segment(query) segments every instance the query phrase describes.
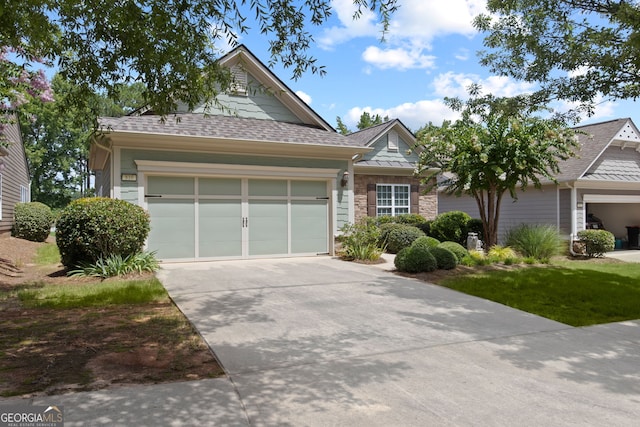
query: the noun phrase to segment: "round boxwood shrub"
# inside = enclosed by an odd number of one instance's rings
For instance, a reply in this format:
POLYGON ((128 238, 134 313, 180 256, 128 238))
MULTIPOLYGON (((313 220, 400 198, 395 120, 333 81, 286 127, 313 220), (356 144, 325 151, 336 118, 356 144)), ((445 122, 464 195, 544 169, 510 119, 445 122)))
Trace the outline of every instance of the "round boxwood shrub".
POLYGON ((406 271, 406 258, 409 252, 410 248, 406 247, 408 248, 404 248, 397 253, 394 260, 394 264, 397 270, 402 271, 406 271))
POLYGON ((51 209, 45 204, 38 202, 29 202, 27 203, 19 203, 15 205, 14 212, 14 223, 12 231, 13 236, 30 241, 43 242, 46 240, 50 233, 54 218, 51 209))
POLYGON ((403 266, 404 267, 403 271, 410 273, 430 272, 437 269, 437 264, 436 260, 428 248, 421 246, 414 247, 410 247, 407 253, 404 257, 403 266))
POLYGON ((98 198, 85 198, 74 201, 63 210, 56 224, 56 240, 61 254, 62 262, 68 269, 83 263, 95 263, 99 258, 103 259, 113 255, 119 255, 124 257, 141 252, 150 229, 149 216, 142 208, 125 201, 113 199, 96 197, 98 198))
POLYGON ((462 244, 466 241, 467 235, 467 223, 471 218, 467 213, 460 211, 451 211, 438 215, 431 224, 430 233, 431 235, 441 241, 452 241, 462 244))
POLYGON ((385 242, 386 244, 387 251, 391 253, 397 253, 402 249, 410 246, 417 238, 426 236, 423 232, 414 226, 399 224, 399 226, 392 228, 387 237, 385 242))
POLYGON ((457 266, 459 262, 457 256, 450 250, 443 247, 435 247, 430 249, 431 254, 432 254, 436 261, 437 267, 438 269, 449 270, 453 269, 457 266))
POLYGON ((438 245, 439 247, 444 248, 449 250, 455 254, 459 262, 469 254, 468 250, 464 248, 461 244, 454 242, 446 241, 448 242, 443 242, 438 245))
POLYGON ((614 250, 615 244, 615 237, 611 232, 599 229, 601 230, 583 230, 578 232, 577 236, 585 245, 586 252, 589 257, 601 257, 607 252, 614 250))
POLYGON ((438 246, 440 243, 440 241, 433 237, 427 236, 422 236, 424 237, 420 237, 413 242, 411 246, 413 247, 416 246, 423 246, 429 249, 438 246))

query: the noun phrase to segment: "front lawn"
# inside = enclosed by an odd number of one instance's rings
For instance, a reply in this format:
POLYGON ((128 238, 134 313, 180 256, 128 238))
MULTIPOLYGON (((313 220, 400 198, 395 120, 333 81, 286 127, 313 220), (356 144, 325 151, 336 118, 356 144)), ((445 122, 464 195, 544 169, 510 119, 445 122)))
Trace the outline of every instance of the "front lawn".
POLYGON ((549 266, 536 266, 504 271, 491 271, 460 276, 450 277, 439 283, 443 286, 493 301, 573 326, 582 326, 636 319, 640 319, 640 264, 607 262, 603 260, 569 261, 555 261, 549 266))

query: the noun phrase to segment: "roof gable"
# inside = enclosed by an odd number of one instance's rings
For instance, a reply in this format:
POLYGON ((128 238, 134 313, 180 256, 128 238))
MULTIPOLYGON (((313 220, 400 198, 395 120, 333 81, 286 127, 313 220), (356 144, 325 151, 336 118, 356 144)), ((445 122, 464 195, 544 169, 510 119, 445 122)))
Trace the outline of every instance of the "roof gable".
POLYGON ((576 152, 576 156, 560 163, 559 165, 561 173, 556 177, 559 182, 573 181, 584 177, 592 167, 600 158, 608 147, 613 146, 622 146, 632 144, 637 147, 640 146, 640 134, 630 118, 622 118, 603 122, 581 126, 573 128, 577 131, 579 147, 576 152))

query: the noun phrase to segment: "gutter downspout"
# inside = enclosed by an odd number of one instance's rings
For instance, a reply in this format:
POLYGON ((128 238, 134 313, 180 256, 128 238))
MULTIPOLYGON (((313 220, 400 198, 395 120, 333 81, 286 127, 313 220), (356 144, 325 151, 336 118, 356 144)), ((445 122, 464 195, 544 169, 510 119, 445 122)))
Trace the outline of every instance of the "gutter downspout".
POLYGON ((578 255, 573 249, 574 238, 576 234, 577 216, 577 189, 573 186, 567 184, 571 190, 571 230, 569 242, 569 250, 570 254, 574 257, 578 255))

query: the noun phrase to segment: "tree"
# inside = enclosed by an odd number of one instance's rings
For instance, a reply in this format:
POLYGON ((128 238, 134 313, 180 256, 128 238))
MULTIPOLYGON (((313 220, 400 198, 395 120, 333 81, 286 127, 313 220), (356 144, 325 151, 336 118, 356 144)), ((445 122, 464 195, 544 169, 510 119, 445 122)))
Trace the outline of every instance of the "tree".
POLYGON ((67 100, 75 95, 77 87, 64 80, 60 75, 55 75, 52 81, 54 102, 45 102, 35 99, 19 108, 21 130, 30 168, 32 200, 41 202, 53 208, 60 208, 65 206, 74 198, 87 195, 90 187, 90 172, 88 166, 88 158, 89 152, 88 137, 93 128, 92 111, 111 116, 120 116, 141 105, 140 94, 142 90, 139 84, 120 87, 121 95, 119 105, 104 96, 94 94, 86 99, 87 107, 69 106, 67 100))
POLYGON ((420 151, 417 171, 424 174, 424 182, 430 189, 437 185, 444 185, 444 192, 458 196, 469 195, 475 199, 484 228, 484 240, 487 248, 497 243, 498 228, 501 204, 506 193, 516 200, 518 189, 525 190, 531 183, 538 189, 543 178, 555 182, 554 176, 559 172, 558 162, 572 156, 576 144, 573 131, 566 128, 563 121, 556 119, 542 119, 533 115, 541 109, 535 104, 531 104, 531 98, 526 96, 507 98, 490 95, 479 96, 479 86, 473 86, 470 99, 464 102, 454 98, 445 100, 452 109, 461 112, 461 118, 453 123, 445 121, 439 129, 428 125, 420 135, 417 143, 425 149, 420 151))
MULTIPOLYGON (((373 126, 381 124, 390 120, 390 119, 387 115, 383 118, 377 114, 373 116, 368 112, 364 111, 361 115, 359 121, 357 125, 358 130, 363 130, 373 126)), ((344 123, 341 118, 342 117, 337 116, 337 132, 343 135, 347 135, 353 133, 344 123)))
POLYGON ((579 103, 592 112, 593 102, 600 94, 616 99, 634 99, 640 96, 640 5, 639 1, 589 0, 488 0, 488 14, 479 15, 474 21, 474 26, 487 34, 483 42, 489 51, 480 52, 481 63, 490 67, 493 72, 541 85, 540 93, 543 97, 564 99, 579 103))
MULTIPOLYGON (((297 78, 307 71, 322 74, 326 71, 307 51, 314 39, 307 27, 324 25, 333 12, 330 0, 311 0, 302 2, 295 0, 219 0, 137 0, 118 2, 98 0, 53 0, 31 1, 0 0, 0 46, 14 49, 19 60, 29 65, 36 61, 57 61, 61 75, 80 89, 71 101, 81 105, 91 93, 104 91, 109 98, 117 99, 119 85, 140 82, 145 86, 144 99, 158 114, 169 114, 181 101, 191 108, 202 102, 214 102, 216 93, 232 84, 232 74, 218 65, 220 53, 216 47, 223 43, 235 44, 239 35, 255 30, 269 37, 270 66, 276 61, 293 69, 293 77, 297 78), (256 28, 248 28, 246 16, 254 17, 256 28)), ((390 15, 397 9, 397 0, 352 0, 358 8, 353 18, 358 18, 366 8, 379 13, 382 34, 388 29, 390 15)), ((0 86, 11 77, 0 68, 0 86)))

